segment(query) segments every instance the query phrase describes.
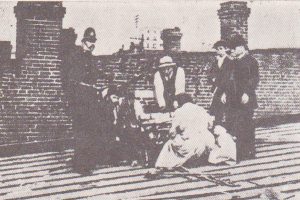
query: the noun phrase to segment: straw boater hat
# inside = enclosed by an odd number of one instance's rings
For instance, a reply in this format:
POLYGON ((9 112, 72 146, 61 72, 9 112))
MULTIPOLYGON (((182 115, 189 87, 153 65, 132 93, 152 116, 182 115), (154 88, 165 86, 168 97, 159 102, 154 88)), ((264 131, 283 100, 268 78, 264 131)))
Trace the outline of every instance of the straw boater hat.
POLYGON ((176 66, 176 62, 175 64, 170 56, 165 56, 161 58, 159 63, 160 63, 158 67, 159 68, 163 68, 172 66, 176 66))

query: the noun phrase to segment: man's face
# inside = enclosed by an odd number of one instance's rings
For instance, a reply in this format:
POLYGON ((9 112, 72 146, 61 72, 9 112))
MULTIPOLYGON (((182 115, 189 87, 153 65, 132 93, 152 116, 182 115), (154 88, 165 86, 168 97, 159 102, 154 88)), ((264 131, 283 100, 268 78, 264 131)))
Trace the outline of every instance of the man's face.
POLYGON ((232 49, 231 50, 231 55, 234 57, 238 57, 246 52, 246 50, 244 46, 238 46, 232 49))
POLYGON ((94 43, 88 42, 90 41, 86 41, 83 43, 83 47, 85 51, 88 51, 92 52, 93 51, 95 47, 94 43))
POLYGON ((117 95, 113 94, 114 95, 110 95, 110 100, 111 100, 113 104, 119 104, 119 97, 117 95))
POLYGON ((163 71, 165 75, 166 75, 170 74, 173 69, 172 67, 165 67, 163 71))
POLYGON ((222 57, 226 55, 227 55, 228 48, 227 48, 223 46, 220 46, 216 48, 216 51, 217 55, 221 56, 222 57))

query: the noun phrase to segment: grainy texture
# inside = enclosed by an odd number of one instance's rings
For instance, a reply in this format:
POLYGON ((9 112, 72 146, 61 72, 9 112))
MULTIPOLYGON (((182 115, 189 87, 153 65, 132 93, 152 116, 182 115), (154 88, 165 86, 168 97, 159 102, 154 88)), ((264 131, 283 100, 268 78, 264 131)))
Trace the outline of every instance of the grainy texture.
POLYGON ((62 20, 65 10, 60 3, 31 3, 19 2, 15 8, 15 12, 17 19, 17 47, 18 75, 7 72, 4 73, 1 80, 1 85, 3 96, 1 99, 1 118, 0 129, 1 131, 0 144, 5 144, 19 142, 38 141, 66 137, 71 127, 71 122, 65 111, 65 101, 63 95, 60 71, 61 64, 61 60, 59 56, 60 50, 60 33, 62 29, 62 20))
POLYGON ((0 172, 1 178, 0 191, 1 199, 85 199, 109 199, 113 200, 120 199, 161 199, 220 199, 220 200, 236 198, 254 199, 258 199, 267 188, 271 188, 281 196, 281 199, 292 197, 291 199, 298 199, 300 187, 299 175, 300 155, 300 142, 298 134, 300 130, 300 123, 293 123, 267 128, 258 128, 256 131, 257 135, 256 140, 257 157, 252 160, 244 161, 235 166, 204 166, 190 169, 195 173, 231 173, 224 177, 240 185, 239 187, 218 186, 215 184, 207 181, 196 179, 189 179, 181 176, 177 176, 155 180, 149 180, 144 178, 144 174, 149 170, 146 168, 125 166, 117 167, 102 167, 98 169, 90 176, 81 176, 70 172, 70 168, 65 161, 72 157, 74 151, 70 150, 59 152, 52 152, 0 158, 1 167, 0 172))
MULTIPOLYGON (((267 50, 255 50, 250 53, 259 61, 260 82, 257 90, 259 107, 256 111, 256 118, 264 118, 278 115, 295 114, 300 114, 300 49, 269 49, 267 50)), ((108 57, 99 59, 99 69, 101 69, 106 73, 108 78, 99 80, 99 85, 106 85, 110 83, 120 84, 130 79, 135 73, 139 74, 142 71, 150 71, 147 77, 139 81, 131 86, 135 89, 153 89, 152 79, 153 73, 149 68, 153 68, 152 64, 165 54, 162 52, 153 52, 149 55, 141 57, 129 56, 121 58, 119 57, 108 57), (104 61, 106 58, 106 64, 104 61)), ((194 98, 198 104, 208 108, 210 104, 212 96, 210 88, 212 87, 208 82, 207 76, 214 61, 213 53, 205 52, 201 53, 183 52, 178 53, 173 53, 172 56, 177 63, 184 68, 186 74, 187 84, 186 89, 194 98)))
MULTIPOLYGON (((65 99, 62 84, 66 83, 66 75, 68 71, 61 60, 60 54, 62 48, 64 53, 73 48, 77 36, 72 28, 62 31, 62 22, 65 12, 61 2, 19 2, 15 9, 17 21, 17 36, 16 61, 1 63, 2 72, 0 81, 2 92, 1 102, 0 135, 0 144, 7 144, 34 141, 42 141, 67 137, 72 137, 71 131, 72 127, 71 119, 68 115, 68 103, 65 99), (61 35, 68 39, 61 40, 61 35)), ((257 91, 259 108, 255 112, 255 118, 266 118, 279 115, 300 114, 300 49, 266 49, 264 50, 255 50, 251 52, 260 64, 260 83, 257 91)), ((106 77, 98 80, 98 86, 105 86, 114 83, 120 84, 132 79, 135 74, 145 73, 141 79, 130 85, 130 89, 147 90, 153 90, 153 75, 160 59, 167 52, 159 51, 147 51, 138 55, 126 54, 122 55, 98 56, 98 68, 106 77)), ((187 81, 186 89, 198 104, 208 108, 210 104, 212 96, 208 82, 207 75, 215 59, 212 52, 179 52, 181 34, 177 33, 175 37, 168 37, 170 47, 166 50, 176 50, 169 53, 177 64, 185 69, 187 81)), ((248 28, 248 18, 250 11, 245 2, 230 1, 222 3, 218 12, 221 28, 221 38, 225 39, 237 33, 242 34, 247 40, 248 28)))
POLYGON ((225 40, 230 38, 231 37, 236 34, 242 35, 245 40, 248 40, 248 18, 250 14, 250 8, 247 7, 247 2, 237 1, 231 1, 227 2, 221 3, 221 7, 218 11, 219 19, 220 17, 221 27, 221 39, 225 40))

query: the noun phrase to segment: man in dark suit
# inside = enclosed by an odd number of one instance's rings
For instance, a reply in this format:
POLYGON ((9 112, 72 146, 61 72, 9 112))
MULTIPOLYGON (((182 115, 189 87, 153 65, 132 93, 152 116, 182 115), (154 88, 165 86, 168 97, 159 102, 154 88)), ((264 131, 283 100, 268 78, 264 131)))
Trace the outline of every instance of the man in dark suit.
POLYGON ((258 107, 256 95, 255 91, 259 81, 259 75, 258 62, 248 53, 246 41, 239 35, 234 37, 230 41, 231 55, 234 59, 232 64, 226 70, 221 86, 223 93, 220 100, 226 105, 226 112, 225 116, 226 120, 226 126, 229 133, 236 137, 237 149, 237 159, 238 161, 246 159, 250 159, 255 157, 255 127, 253 119, 254 109, 258 107))
POLYGON ((213 97, 211 105, 209 110, 211 115, 215 116, 215 120, 214 125, 222 125, 225 111, 225 106, 221 101, 222 92, 221 88, 222 80, 224 77, 224 73, 227 72, 223 69, 227 69, 232 63, 232 61, 228 54, 230 50, 228 46, 228 42, 223 40, 220 40, 215 43, 213 47, 216 51, 216 61, 212 67, 209 74, 209 80, 212 85, 211 92, 213 93, 213 97))

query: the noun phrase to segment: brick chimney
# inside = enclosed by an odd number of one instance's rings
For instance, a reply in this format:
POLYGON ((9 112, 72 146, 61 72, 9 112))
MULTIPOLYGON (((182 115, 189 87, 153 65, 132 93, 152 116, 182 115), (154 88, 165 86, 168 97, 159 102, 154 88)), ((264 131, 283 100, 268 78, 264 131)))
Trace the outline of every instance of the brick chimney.
POLYGON ((0 41, 0 63, 6 62, 10 60, 11 58, 11 54, 12 46, 10 41, 0 41))
POLYGON ((62 53, 67 52, 72 49, 75 45, 76 40, 77 38, 77 34, 75 33, 75 29, 73 28, 70 28, 66 29, 62 29, 61 36, 61 41, 62 51, 63 49, 62 53))
POLYGON ((229 2, 220 3, 221 7, 218 11, 219 18, 221 23, 221 39, 225 40, 237 34, 242 35, 245 40, 248 41, 248 18, 250 14, 250 8, 247 7, 247 2, 237 1, 227 1, 229 2))
POLYGON ((62 6, 62 2, 43 2, 35 1, 33 2, 25 1, 23 2, 18 2, 14 9, 17 20, 17 33, 16 56, 18 62, 20 73, 18 77, 15 77, 11 74, 7 74, 2 78, 3 98, 1 99, 2 109, 0 131, 8 135, 7 142, 17 142, 40 141, 65 137, 65 133, 70 133, 71 126, 71 122, 65 111, 65 103, 61 80, 61 63, 60 52, 61 50, 60 39, 62 27, 62 20, 66 10, 62 6))
POLYGON ((161 34, 161 38, 163 41, 163 46, 164 50, 169 51, 180 51, 181 47, 181 41, 182 33, 181 33, 179 28, 177 27, 173 28, 175 29, 164 29, 161 34))

